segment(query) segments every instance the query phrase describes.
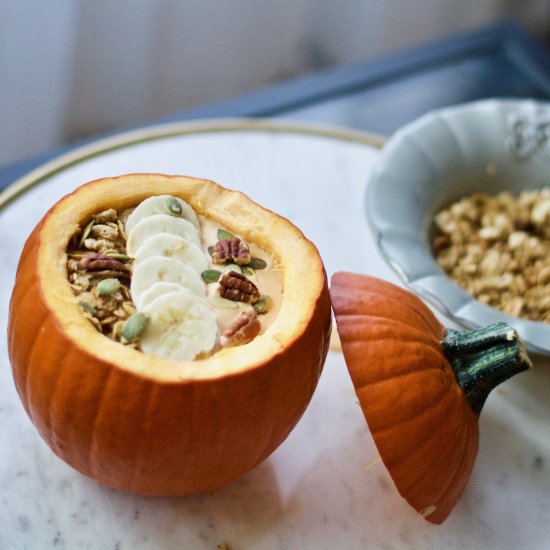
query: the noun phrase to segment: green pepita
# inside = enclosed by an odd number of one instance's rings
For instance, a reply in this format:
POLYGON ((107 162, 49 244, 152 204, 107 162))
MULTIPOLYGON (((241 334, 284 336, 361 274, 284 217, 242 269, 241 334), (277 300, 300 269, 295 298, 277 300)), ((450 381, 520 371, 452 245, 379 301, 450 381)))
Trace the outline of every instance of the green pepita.
POLYGON ((131 260, 131 257, 125 254, 117 253, 110 253, 106 255, 109 256, 109 257, 123 262, 127 262, 131 260))
POLYGON ((204 271, 201 274, 202 279, 207 283, 215 283, 218 281, 222 274, 220 271, 213 269, 208 269, 204 271))
POLYGON ((99 296, 106 296, 111 295, 115 293, 120 289, 121 285, 120 281, 115 278, 108 278, 100 281, 97 285, 96 289, 99 296))
POLYGON ((81 308, 95 317, 97 317, 99 313, 98 310, 89 304, 83 301, 79 301, 78 303, 81 308))
POLYGON ((226 230, 222 229, 218 229, 217 236, 218 236, 218 240, 230 240, 233 238, 233 234, 226 230))
POLYGON ((89 237, 91 230, 95 223, 95 219, 92 219, 86 226, 84 229, 79 241, 79 248, 82 248, 84 244, 84 241, 89 237))
POLYGON ((272 309, 273 303, 271 298, 267 295, 261 295, 259 300, 253 305, 253 309, 259 314, 265 314, 272 309))
POLYGON ((246 266, 252 269, 257 270, 265 269, 267 266, 267 262, 262 259, 253 257, 255 258, 252 258, 250 263, 246 266))
POLYGON ((243 266, 242 268, 241 266, 241 273, 246 276, 249 277, 254 275, 254 270, 247 266, 243 266))
POLYGON ((242 273, 242 270, 240 266, 236 264, 232 263, 225 265, 225 271, 226 273, 232 271, 236 272, 240 274, 242 273))
POLYGON ((165 200, 164 206, 169 215, 176 216, 181 216, 182 212, 182 206, 180 202, 174 197, 170 197, 165 200))
POLYGON ((215 246, 209 246, 207 250, 208 250, 209 255, 211 256, 213 255, 214 247, 215 246))
POLYGON ((121 342, 124 344, 136 342, 143 334, 150 322, 150 318, 148 314, 140 312, 131 316, 123 325, 121 331, 121 342))

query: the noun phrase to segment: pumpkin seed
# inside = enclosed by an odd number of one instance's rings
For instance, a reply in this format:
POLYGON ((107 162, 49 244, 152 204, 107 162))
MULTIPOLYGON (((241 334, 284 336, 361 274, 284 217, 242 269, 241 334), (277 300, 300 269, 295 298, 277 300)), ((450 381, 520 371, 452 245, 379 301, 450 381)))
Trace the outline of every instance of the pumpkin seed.
POLYGON ((123 262, 127 262, 131 260, 131 257, 125 254, 117 253, 108 253, 107 256, 109 256, 109 257, 123 262))
POLYGON ((91 230, 95 223, 95 219, 92 219, 86 226, 84 229, 79 241, 79 248, 82 248, 84 244, 84 241, 89 237, 91 230))
POLYGON ((218 229, 217 236, 218 236, 218 240, 230 240, 233 238, 233 234, 223 229, 218 229))
POLYGON ((164 206, 169 215, 176 216, 181 216, 182 212, 182 206, 180 202, 174 197, 170 197, 165 200, 164 206))
POLYGON ((254 275, 254 270, 247 266, 243 266, 242 268, 241 266, 241 273, 246 276, 249 277, 254 275))
POLYGON ((121 342, 124 344, 135 342, 140 338, 150 322, 150 318, 148 314, 140 312, 133 315, 126 321, 122 327, 120 337, 121 335, 121 342))
POLYGON ((259 314, 265 314, 271 310, 273 303, 271 298, 267 295, 261 295, 260 298, 253 306, 254 311, 259 314))
POLYGON ((214 247, 215 246, 209 246, 208 248, 208 252, 211 257, 213 255, 214 247))
POLYGON ((252 269, 257 270, 265 269, 267 266, 267 262, 262 259, 253 257, 255 258, 252 258, 250 263, 246 266, 252 269))
POLYGON ((238 303, 224 298, 218 295, 214 295, 207 298, 208 303, 214 307, 217 307, 225 309, 233 309, 238 308, 238 303))
POLYGON ((232 271, 236 272, 240 274, 242 273, 242 270, 240 266, 236 264, 232 263, 225 265, 225 271, 226 273, 232 271))
POLYGON ((87 303, 83 301, 79 301, 78 303, 80 307, 93 316, 98 316, 99 313, 97 309, 87 303))
POLYGON ((213 269, 208 269, 204 271, 201 274, 202 279, 207 283, 215 283, 218 281, 222 274, 220 271, 213 269))
POLYGON ((120 281, 115 278, 108 278, 100 281, 97 285, 96 289, 99 296, 106 296, 111 295, 115 293, 120 289, 121 285, 120 281))

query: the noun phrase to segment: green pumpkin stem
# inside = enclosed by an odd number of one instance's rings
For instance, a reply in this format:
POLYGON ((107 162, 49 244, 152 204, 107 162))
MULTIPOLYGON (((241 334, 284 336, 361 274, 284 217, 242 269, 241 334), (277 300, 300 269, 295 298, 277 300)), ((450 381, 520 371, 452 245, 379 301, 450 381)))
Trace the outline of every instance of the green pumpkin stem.
POLYGON ((498 385, 517 373, 524 371, 532 366, 524 343, 514 329, 505 323, 497 323, 481 329, 461 331, 452 329, 447 329, 442 343, 445 354, 452 366, 458 383, 463 391, 466 398, 475 413, 479 414, 489 393, 498 385))

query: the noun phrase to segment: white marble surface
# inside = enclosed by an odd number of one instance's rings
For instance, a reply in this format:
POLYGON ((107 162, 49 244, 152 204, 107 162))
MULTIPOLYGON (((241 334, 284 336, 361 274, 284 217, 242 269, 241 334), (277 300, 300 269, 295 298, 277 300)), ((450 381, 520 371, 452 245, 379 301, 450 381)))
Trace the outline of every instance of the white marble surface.
MULTIPOLYGON (((503 384, 489 399, 481 417, 481 440, 477 462, 467 490, 450 518, 441 526, 432 526, 416 514, 398 494, 381 461, 365 468, 378 455, 360 410, 341 354, 330 352, 319 386, 307 411, 288 439, 261 465, 242 478, 212 493, 180 498, 144 498, 104 488, 72 470, 49 450, 28 420, 13 386, 4 337, 0 342, 0 550, 60 548, 65 549, 213 549, 224 541, 233 549, 442 549, 550 549, 550 365, 544 364, 503 384)), ((82 161, 51 176, 0 211, 0 257, 2 268, 0 292, 0 331, 5 335, 8 303, 17 262, 24 240, 38 219, 56 199, 81 183, 101 176, 137 171, 181 173, 213 178, 226 186, 243 190, 259 202, 291 219, 318 245, 329 273, 342 269, 365 272, 397 282, 373 246, 363 212, 364 193, 369 171, 379 153, 367 144, 294 132, 269 132, 260 130, 187 133, 133 145, 82 161)))

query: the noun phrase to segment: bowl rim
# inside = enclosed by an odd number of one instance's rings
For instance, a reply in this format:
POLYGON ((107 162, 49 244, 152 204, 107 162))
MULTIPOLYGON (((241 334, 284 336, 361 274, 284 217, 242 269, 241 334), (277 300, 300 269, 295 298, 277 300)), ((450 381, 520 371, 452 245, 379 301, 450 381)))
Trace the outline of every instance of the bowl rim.
MULTIPOLYGON (((383 186, 383 176, 385 167, 399 150, 399 144, 415 133, 424 129, 436 118, 445 120, 460 117, 473 111, 494 109, 495 113, 510 109, 545 109, 550 119, 550 102, 529 99, 505 98, 493 98, 454 105, 429 111, 396 131, 386 142, 373 170, 369 176, 365 196, 365 206, 367 221, 380 254, 404 285, 427 302, 451 321, 467 329, 475 329, 496 322, 506 322, 516 330, 527 344, 529 351, 545 356, 550 356, 550 324, 525 319, 511 316, 480 302, 454 282, 437 264, 430 252, 431 262, 425 260, 422 265, 422 276, 418 277, 413 275, 420 259, 411 255, 406 249, 386 245, 386 230, 380 223, 382 216, 375 206, 380 193, 384 193, 383 186), (447 294, 441 295, 442 287, 447 294)), ((426 250, 423 235, 416 232, 410 241, 426 250)))

